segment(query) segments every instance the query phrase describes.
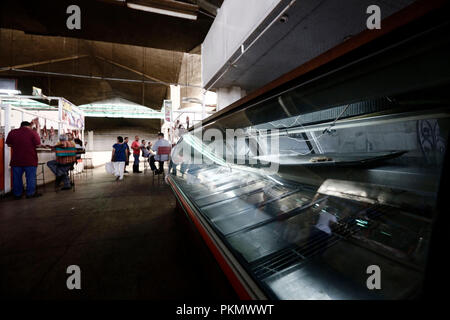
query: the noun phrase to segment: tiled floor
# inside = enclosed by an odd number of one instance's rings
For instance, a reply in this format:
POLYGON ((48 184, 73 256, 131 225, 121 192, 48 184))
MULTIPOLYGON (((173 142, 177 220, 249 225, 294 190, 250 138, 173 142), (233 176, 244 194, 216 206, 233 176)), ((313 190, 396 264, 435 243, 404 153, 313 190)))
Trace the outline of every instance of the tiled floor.
POLYGON ((0 298, 62 299, 224 299, 236 299, 234 292, 209 251, 183 214, 177 211, 175 199, 169 187, 165 184, 153 185, 151 174, 126 175, 123 182, 116 182, 112 176, 107 175, 103 168, 94 169, 95 174, 76 178, 76 192, 66 191, 54 192, 52 185, 47 186, 46 191, 41 198, 16 200, 8 198, 0 200, 0 298), (81 270, 81 290, 68 290, 66 286, 67 275, 66 270, 69 265, 78 265, 81 270))

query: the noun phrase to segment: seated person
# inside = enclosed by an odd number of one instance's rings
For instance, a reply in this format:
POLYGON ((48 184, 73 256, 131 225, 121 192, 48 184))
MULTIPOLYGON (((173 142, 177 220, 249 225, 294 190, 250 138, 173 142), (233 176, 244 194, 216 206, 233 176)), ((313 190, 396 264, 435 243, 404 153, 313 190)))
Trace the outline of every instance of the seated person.
POLYGON ((154 160, 154 156, 157 154, 151 149, 153 144, 151 143, 153 142, 148 142, 148 144, 146 148, 148 152, 148 159, 149 163, 154 160))
POLYGON ((168 161, 169 159, 169 155, 159 155, 157 154, 159 146, 160 147, 171 147, 171 145, 168 141, 164 139, 164 134, 160 132, 158 135, 158 140, 154 143, 152 148, 150 149, 156 152, 156 155, 152 155, 150 158, 150 166, 152 171, 156 171, 155 174, 161 174, 163 171, 164 161, 168 161), (155 161, 159 161, 159 168, 158 171, 155 165, 155 161))
POLYGON ((145 140, 142 140, 142 142, 140 146, 141 152, 142 150, 142 155, 144 158, 148 158, 150 154, 148 149, 147 149, 145 144, 145 140))
POLYGON ((60 137, 60 141, 54 146, 50 148, 55 149, 56 156, 56 160, 47 161, 47 165, 51 171, 55 174, 56 178, 55 185, 56 189, 60 184, 62 180, 64 183, 62 190, 69 190, 72 188, 68 173, 73 167, 74 163, 76 163, 76 154, 77 150, 74 141, 68 141, 67 135, 63 134, 60 137))

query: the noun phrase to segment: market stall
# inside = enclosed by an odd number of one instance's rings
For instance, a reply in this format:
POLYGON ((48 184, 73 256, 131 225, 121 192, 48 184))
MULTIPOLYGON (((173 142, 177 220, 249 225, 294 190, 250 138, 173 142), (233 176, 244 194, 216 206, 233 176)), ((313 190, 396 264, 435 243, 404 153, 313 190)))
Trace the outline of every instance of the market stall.
MULTIPOLYGON (((5 145, 6 138, 9 132, 14 129, 19 128, 22 121, 27 121, 31 123, 33 130, 36 130, 40 137, 42 145, 50 146, 56 144, 60 133, 71 133, 74 137, 83 140, 84 136, 84 113, 74 105, 62 97, 29 96, 17 95, 0 96, 0 165, 0 194, 7 194, 11 189, 11 170, 9 166, 11 155, 11 149, 5 145)), ((54 180, 54 176, 44 163, 55 158, 50 148, 38 148, 38 160, 39 164, 37 172, 38 175, 37 184, 40 185, 54 180)), ((81 163, 76 170, 83 170, 81 163)))

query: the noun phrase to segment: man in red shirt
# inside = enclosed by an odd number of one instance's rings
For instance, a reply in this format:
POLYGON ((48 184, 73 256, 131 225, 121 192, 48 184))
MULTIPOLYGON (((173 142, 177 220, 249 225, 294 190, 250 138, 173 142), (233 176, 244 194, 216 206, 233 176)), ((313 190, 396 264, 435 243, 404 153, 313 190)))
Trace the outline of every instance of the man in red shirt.
POLYGON ((135 136, 135 141, 132 142, 131 148, 133 151, 134 162, 133 167, 133 173, 141 173, 143 172, 139 171, 139 163, 140 149, 141 151, 139 140, 139 136, 135 136))
POLYGON ((36 194, 36 171, 38 163, 38 158, 36 148, 41 145, 40 137, 35 131, 31 129, 31 123, 24 121, 19 129, 15 129, 10 132, 7 137, 6 142, 7 145, 12 148, 12 156, 10 164, 13 176, 13 193, 17 200, 22 197, 23 189, 23 182, 22 180, 24 171, 26 175, 26 197, 31 198, 41 196, 41 194, 36 194))

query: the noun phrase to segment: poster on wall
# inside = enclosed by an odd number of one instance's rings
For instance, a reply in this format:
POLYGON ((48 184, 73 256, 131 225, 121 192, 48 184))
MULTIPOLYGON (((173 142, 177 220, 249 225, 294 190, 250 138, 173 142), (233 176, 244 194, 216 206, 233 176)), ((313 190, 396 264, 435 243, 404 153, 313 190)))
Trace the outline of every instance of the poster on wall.
POLYGON ((75 107, 73 104, 68 101, 64 99, 62 99, 62 121, 63 121, 70 126, 74 128, 76 128, 80 130, 84 128, 84 117, 82 111, 75 107))

